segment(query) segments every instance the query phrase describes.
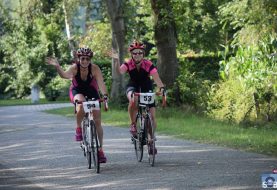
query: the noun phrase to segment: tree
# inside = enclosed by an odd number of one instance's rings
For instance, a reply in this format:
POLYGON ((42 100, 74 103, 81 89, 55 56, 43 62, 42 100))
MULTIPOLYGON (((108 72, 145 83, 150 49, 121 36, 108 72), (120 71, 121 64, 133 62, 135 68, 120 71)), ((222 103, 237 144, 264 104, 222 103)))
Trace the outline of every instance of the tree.
MULTIPOLYGON (((110 18, 112 30, 112 45, 114 50, 118 50, 120 63, 124 62, 125 42, 125 26, 123 16, 123 1, 121 0, 107 0, 104 2, 106 2, 108 14, 110 18)), ((115 63, 116 62, 112 61, 112 82, 111 97, 115 99, 119 97, 122 92, 122 90, 124 87, 124 83, 123 76, 118 73, 117 72, 115 68, 115 63)))
POLYGON ((224 27, 223 32, 227 34, 230 33, 234 35, 228 36, 230 43, 227 45, 243 45, 245 46, 258 44, 260 40, 268 36, 268 34, 276 34, 277 30, 276 13, 277 15, 277 1, 267 0, 262 1, 258 0, 235 0, 228 3, 219 6, 219 18, 224 27))
POLYGON ((166 85, 171 88, 173 87, 176 78, 178 74, 178 66, 176 50, 177 40, 175 25, 172 13, 172 9, 169 0, 151 0, 151 5, 153 10, 154 16, 154 36, 156 43, 158 54, 158 60, 157 64, 161 78, 166 85))
POLYGON ((46 67, 44 61, 45 56, 54 55, 58 56, 63 60, 68 59, 68 52, 64 50, 67 49, 63 36, 63 21, 61 16, 61 9, 56 8, 57 4, 49 3, 46 2, 42 3, 37 0, 30 0, 26 1, 20 1, 16 4, 4 6, 0 6, 2 12, 10 9, 10 11, 3 20, 5 28, 0 40, 1 49, 4 54, 3 63, 3 69, 1 66, 1 71, 7 71, 4 80, 8 79, 7 75, 10 76, 5 88, 3 94, 13 97, 19 98, 28 96, 32 85, 37 84, 43 88, 49 83, 56 73, 52 70, 46 67), (9 8, 13 6, 13 10, 9 8))
POLYGON ((218 11, 218 7, 226 2, 231 1, 229 0, 175 0, 171 2, 173 11, 173 15, 176 24, 176 28, 178 35, 178 51, 182 53, 187 52, 191 50, 199 54, 219 51, 217 50, 220 49, 220 44, 224 42, 225 36, 222 36, 221 31, 221 25, 219 21, 218 11))

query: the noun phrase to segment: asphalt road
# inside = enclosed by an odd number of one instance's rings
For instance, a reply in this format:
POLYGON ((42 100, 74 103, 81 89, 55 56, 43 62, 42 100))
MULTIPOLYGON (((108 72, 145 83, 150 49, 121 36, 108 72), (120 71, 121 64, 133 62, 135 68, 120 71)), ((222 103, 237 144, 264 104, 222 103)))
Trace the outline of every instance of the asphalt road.
POLYGON ((129 136, 128 129, 104 126, 105 139, 104 148, 108 162, 101 165, 101 173, 97 174, 92 170, 87 169, 87 163, 82 153, 78 143, 74 141, 74 129, 75 123, 74 119, 43 113, 41 110, 62 106, 72 106, 69 104, 61 104, 57 105, 45 105, 0 107, 0 190, 21 190, 25 189, 38 190, 53 190, 118 189, 122 190, 151 189, 171 190, 176 189, 200 190, 241 189, 246 190, 261 189, 261 174, 270 173, 273 168, 277 168, 277 158, 267 156, 259 154, 249 153, 212 145, 200 144, 195 142, 175 139, 169 136, 157 135, 157 145, 158 151, 155 167, 150 167, 146 158, 140 163, 137 162, 129 136))

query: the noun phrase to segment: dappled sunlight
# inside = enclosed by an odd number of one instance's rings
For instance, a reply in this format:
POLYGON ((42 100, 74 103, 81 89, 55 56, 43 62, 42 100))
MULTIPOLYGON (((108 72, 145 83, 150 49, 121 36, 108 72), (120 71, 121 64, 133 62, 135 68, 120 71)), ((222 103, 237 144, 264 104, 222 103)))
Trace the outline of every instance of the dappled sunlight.
POLYGON ((118 142, 122 143, 126 142, 130 142, 130 138, 119 138, 115 139, 109 138, 110 139, 105 139, 105 142, 109 143, 118 142))
POLYGON ((140 179, 129 179, 121 180, 107 181, 103 181, 102 183, 87 185, 84 186, 80 189, 97 188, 105 188, 111 187, 120 189, 121 186, 127 187, 130 186, 130 189, 140 189, 141 183, 143 180, 143 178, 138 178, 140 179))
POLYGON ((207 190, 212 189, 245 189, 249 188, 244 181, 250 180, 260 180, 260 176, 266 165, 271 171, 277 161, 272 158, 259 156, 251 154, 245 154, 241 157, 241 152, 236 150, 177 139, 172 137, 158 134, 156 144, 158 151, 154 168, 149 165, 146 145, 144 149, 143 161, 138 163, 128 129, 110 127, 104 126, 104 150, 108 160, 106 164, 101 164, 100 174, 96 174, 94 169, 88 169, 87 162, 80 147, 80 142, 75 142, 74 119, 70 120, 59 117, 55 120, 49 119, 47 114, 39 114, 32 124, 18 123, 19 121, 13 125, 0 125, 2 131, 10 128, 12 131, 4 133, 0 133, 1 137, 0 158, 3 168, 0 167, 0 179, 3 175, 9 184, 0 185, 0 189, 12 187, 19 190, 24 189, 74 190, 79 189, 121 189, 125 190, 148 189, 154 190, 159 189, 165 190, 176 189, 193 189, 194 185, 199 189, 207 190), (213 180, 220 176, 224 182, 213 180), (243 182, 239 184, 233 183, 239 180, 243 182), (244 180, 237 179, 242 177, 244 180))
MULTIPOLYGON (((37 166, 27 166, 25 167, 16 167, 8 169, 5 169, 5 171, 9 171, 7 170, 12 171, 20 171, 20 170, 24 171, 29 170, 33 170, 37 169, 37 166)), ((2 171, 4 170, 0 170, 1 171, 2 171)))
POLYGON ((254 186, 251 187, 247 186, 243 186, 233 185, 235 186, 229 185, 231 186, 224 186, 216 187, 212 186, 214 187, 201 188, 198 190, 224 190, 222 189, 227 190, 252 190, 257 188, 254 186))
MULTIPOLYGON (((187 150, 183 148, 181 150, 181 147, 178 151, 178 149, 172 149, 171 152, 174 153, 189 153, 204 152, 219 151, 221 150, 211 149, 194 149, 196 150, 189 149, 187 150)), ((168 151, 168 149, 164 149, 166 150, 167 150, 167 151, 163 151, 163 149, 159 149, 161 153, 168 153, 168 151)), ((157 147, 159 147, 158 145, 157 147)))
POLYGON ((0 147, 0 151, 4 151, 18 148, 25 146, 27 145, 24 143, 16 143, 18 144, 9 145, 0 147))

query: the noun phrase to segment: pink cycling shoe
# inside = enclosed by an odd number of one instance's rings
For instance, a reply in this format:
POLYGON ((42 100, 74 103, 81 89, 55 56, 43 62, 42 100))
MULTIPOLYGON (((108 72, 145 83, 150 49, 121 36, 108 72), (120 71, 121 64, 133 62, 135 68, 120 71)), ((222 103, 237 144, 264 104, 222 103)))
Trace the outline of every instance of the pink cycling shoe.
POLYGON ((82 128, 81 127, 77 127, 76 129, 75 140, 78 141, 82 141, 83 140, 82 135, 82 128))
POLYGON ((102 149, 101 148, 98 152, 99 160, 100 163, 106 163, 107 162, 107 158, 106 158, 102 149))
POLYGON ((132 135, 135 136, 137 135, 137 130, 135 122, 134 124, 133 122, 130 126, 130 130, 129 130, 132 135))

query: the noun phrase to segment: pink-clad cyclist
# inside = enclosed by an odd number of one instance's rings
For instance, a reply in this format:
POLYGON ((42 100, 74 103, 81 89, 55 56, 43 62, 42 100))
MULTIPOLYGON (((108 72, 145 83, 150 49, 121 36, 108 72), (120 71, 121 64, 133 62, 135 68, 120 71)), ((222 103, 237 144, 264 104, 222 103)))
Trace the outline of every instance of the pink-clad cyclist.
MULTIPOLYGON (((140 42, 135 40, 130 45, 128 49, 132 57, 127 61, 120 65, 119 61, 118 56, 114 51, 112 56, 115 60, 116 67, 119 73, 123 74, 128 73, 130 77, 129 81, 126 88, 126 94, 129 101, 128 110, 130 121, 131 122, 130 127, 130 133, 135 136, 137 132, 136 123, 136 114, 138 110, 137 106, 132 103, 132 96, 131 98, 133 92, 153 92, 153 83, 152 79, 153 79, 160 91, 165 91, 165 87, 160 78, 157 69, 149 59, 145 59, 145 45, 140 42)), ((155 103, 150 106, 150 110, 152 117, 153 123, 156 128, 155 111, 155 103)), ((153 155, 153 151, 157 154, 157 150, 151 150, 153 155)))
MULTIPOLYGON (((107 93, 107 89, 104 82, 102 73, 100 69, 97 65, 92 63, 91 60, 93 56, 93 52, 88 47, 83 47, 74 52, 77 58, 74 63, 70 66, 68 70, 64 71, 61 67, 57 59, 52 57, 45 58, 47 63, 56 67, 57 71, 61 78, 68 79, 72 80, 72 83, 70 87, 70 98, 71 102, 75 102, 77 100, 80 102, 87 100, 84 98, 86 97, 90 99, 94 98, 96 100, 100 98, 99 93, 99 89, 106 100, 108 99, 107 93)), ((98 135, 100 144, 100 148, 99 153, 101 163, 106 163, 106 158, 103 151, 103 129, 101 125, 101 110, 94 110, 93 113, 98 135)), ((81 104, 78 104, 76 108, 77 113, 76 114, 76 124, 77 122, 76 131, 76 136, 75 134, 76 141, 82 141, 82 134, 81 123, 83 119, 85 114, 81 104)))

